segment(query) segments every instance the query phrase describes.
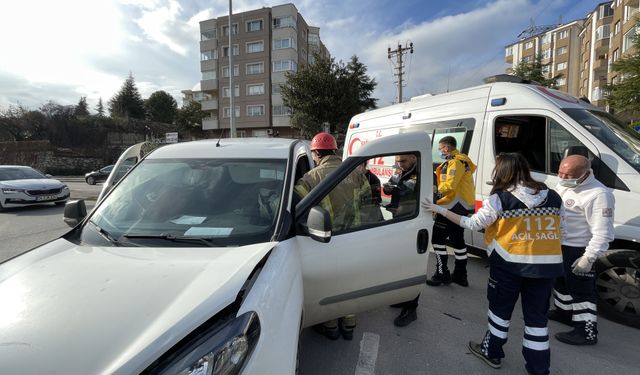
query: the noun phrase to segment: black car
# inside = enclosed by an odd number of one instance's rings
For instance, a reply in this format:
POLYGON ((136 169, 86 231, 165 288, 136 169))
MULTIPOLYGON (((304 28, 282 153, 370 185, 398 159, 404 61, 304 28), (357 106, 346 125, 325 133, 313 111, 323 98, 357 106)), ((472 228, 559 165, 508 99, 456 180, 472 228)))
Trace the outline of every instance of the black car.
POLYGON ((93 171, 85 174, 85 181, 90 185, 94 185, 99 182, 104 182, 109 176, 114 166, 112 165, 108 165, 96 171, 93 171))

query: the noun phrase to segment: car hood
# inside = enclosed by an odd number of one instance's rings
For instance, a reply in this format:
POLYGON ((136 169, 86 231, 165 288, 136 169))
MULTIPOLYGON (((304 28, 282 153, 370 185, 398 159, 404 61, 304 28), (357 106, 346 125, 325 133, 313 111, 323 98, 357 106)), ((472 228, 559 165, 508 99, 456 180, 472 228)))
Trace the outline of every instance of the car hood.
POLYGON ((272 242, 240 247, 214 248, 140 248, 78 246, 64 239, 59 239, 0 265, 0 374, 93 374, 138 373, 187 334, 235 300, 238 292, 258 262, 276 245, 272 242))
POLYGON ((0 181, 0 186, 19 189, 41 190, 46 189, 59 188, 63 186, 61 182, 55 179, 25 179, 21 180, 10 180, 0 181))

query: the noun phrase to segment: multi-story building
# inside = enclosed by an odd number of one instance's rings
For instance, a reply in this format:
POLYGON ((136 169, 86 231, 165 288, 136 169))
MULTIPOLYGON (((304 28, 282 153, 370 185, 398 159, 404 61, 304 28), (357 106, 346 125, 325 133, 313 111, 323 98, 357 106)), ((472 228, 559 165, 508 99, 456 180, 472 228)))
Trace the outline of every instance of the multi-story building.
POLYGON ((612 83, 618 83, 623 77, 619 76, 617 72, 611 70, 610 64, 625 56, 636 52, 633 47, 633 36, 640 33, 640 27, 638 24, 640 17, 640 0, 616 0, 610 3, 613 13, 611 24, 611 37, 609 51, 609 65, 607 77, 608 81, 612 83))
POLYGON ((613 11, 611 7, 611 0, 597 5, 595 9, 586 16, 585 20, 584 27, 580 34, 581 46, 580 90, 579 95, 582 97, 586 97, 596 106, 604 107, 608 72, 611 30, 613 15, 613 11))
POLYGON ((229 45, 229 28, 228 15, 200 22, 201 41, 200 45, 201 59, 200 66, 202 75, 200 85, 203 98, 201 102, 202 109, 207 115, 202 124, 204 130, 215 130, 215 136, 229 136, 230 117, 233 112, 237 136, 244 137, 276 135, 290 137, 298 137, 299 131, 290 127, 290 110, 284 106, 280 91, 280 85, 286 81, 284 72, 295 72, 300 68, 312 61, 312 53, 316 51, 324 56, 328 56, 328 51, 320 39, 318 27, 309 26, 293 4, 278 5, 231 15, 231 49, 229 45), (233 72, 233 88, 229 88, 229 75, 233 72), (231 95, 233 95, 234 109, 230 109, 231 95), (233 67, 228 66, 230 53, 233 67))
POLYGON ((513 66, 507 69, 508 74, 520 63, 531 63, 540 55, 543 66, 543 74, 548 78, 560 76, 557 80, 558 89, 576 95, 578 94, 579 80, 578 70, 580 62, 580 55, 579 34, 582 29, 583 21, 578 20, 565 24, 536 28, 534 32, 529 33, 518 41, 506 47, 505 61, 513 66))

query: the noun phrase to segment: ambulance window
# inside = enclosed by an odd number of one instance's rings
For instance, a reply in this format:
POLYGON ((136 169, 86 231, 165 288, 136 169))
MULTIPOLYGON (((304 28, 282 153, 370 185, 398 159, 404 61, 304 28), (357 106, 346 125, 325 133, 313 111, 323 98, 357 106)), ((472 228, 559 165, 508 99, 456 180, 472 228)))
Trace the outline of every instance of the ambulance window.
POLYGON ((495 151, 496 155, 503 152, 519 152, 526 158, 529 163, 531 170, 544 173, 547 169, 546 146, 546 133, 547 121, 545 117, 541 116, 504 116, 496 119, 495 124, 495 151))
POLYGON ((437 146, 440 140, 446 136, 453 136, 456 140, 456 148, 463 153, 468 153, 468 150, 470 142, 472 131, 469 131, 465 128, 452 128, 436 129, 433 137, 432 138, 432 159, 434 164, 438 165, 444 162, 445 160, 441 158, 440 153, 437 146))

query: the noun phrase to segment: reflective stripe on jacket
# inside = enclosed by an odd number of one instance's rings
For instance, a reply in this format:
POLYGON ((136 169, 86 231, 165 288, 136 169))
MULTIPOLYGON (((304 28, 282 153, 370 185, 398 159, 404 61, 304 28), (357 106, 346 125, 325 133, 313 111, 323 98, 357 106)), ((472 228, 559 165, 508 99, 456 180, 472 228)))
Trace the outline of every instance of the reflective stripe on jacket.
POLYGON ((496 260, 496 255, 509 266, 510 270, 522 276, 529 277, 554 277, 559 276, 563 273, 562 264, 560 211, 562 206, 562 201, 559 195, 554 190, 549 190, 547 197, 543 203, 537 207, 529 208, 509 192, 497 192, 502 208, 497 220, 485 230, 485 240, 490 258, 496 260))
POLYGON ((475 207, 475 188, 472 176, 477 167, 467 155, 461 153, 457 150, 453 150, 448 160, 439 165, 436 169, 437 186, 440 197, 437 202, 437 204, 447 208, 452 208, 458 202, 462 204, 466 209, 473 210, 475 207))

